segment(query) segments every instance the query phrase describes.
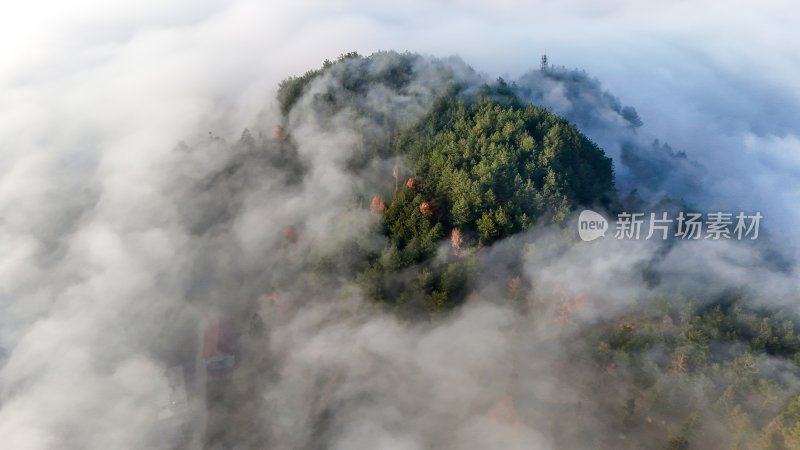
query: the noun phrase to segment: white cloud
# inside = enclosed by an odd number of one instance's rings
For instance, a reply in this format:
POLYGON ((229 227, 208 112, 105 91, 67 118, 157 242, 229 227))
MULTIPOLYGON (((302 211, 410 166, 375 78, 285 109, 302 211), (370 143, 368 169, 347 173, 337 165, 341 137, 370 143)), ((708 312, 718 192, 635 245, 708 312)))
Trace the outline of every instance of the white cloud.
MULTIPOLYGON (((158 357, 147 354, 181 298, 202 245, 218 249, 222 266, 245 254, 253 266, 264 243, 242 250, 246 242, 198 242, 173 223, 177 214, 167 192, 175 172, 163 170, 177 141, 196 141, 208 132, 234 138, 270 106, 276 83, 347 51, 408 50, 443 56, 457 54, 492 76, 507 73, 517 75, 537 65, 540 54, 547 52, 554 63, 586 68, 626 103, 637 107, 646 124, 641 133, 661 138, 711 169, 704 203, 762 209, 775 234, 800 221, 797 184, 800 125, 800 76, 798 10, 794 2, 702 1, 554 1, 528 2, 476 0, 379 4, 366 1, 173 1, 105 2, 87 0, 78 2, 34 1, 6 4, 0 18, 0 228, 0 434, 9 448, 136 448, 140 434, 149 431, 152 408, 167 390, 158 357)), ((247 242, 268 213, 256 204, 236 222, 236 233, 247 242)), ((416 448, 411 437, 376 435, 372 429, 357 429, 349 438, 362 442, 389 442, 397 448, 416 448)), ((392 328, 390 336, 363 336, 362 347, 386 345, 379 339, 416 343, 407 330, 392 328)), ((494 315, 479 319, 469 311, 465 321, 451 327, 504 319, 494 315)), ((467 343, 454 343, 454 350, 490 353, 491 349, 467 343)), ((346 194, 319 185, 313 191, 337 199, 346 194)), ((306 151, 342 142, 316 142, 308 136, 306 151)), ((341 174, 320 169, 317 174, 335 181, 341 174)), ((425 372, 444 386, 457 372, 440 377, 425 372)), ((442 336, 435 332, 423 335, 422 345, 442 336)), ((542 438, 528 429, 524 438, 530 443, 542 438)), ((496 323, 475 325, 486 334, 496 323)), ((445 400, 458 402, 457 392, 447 392, 445 400)), ((308 210, 312 203, 284 207, 308 210)))

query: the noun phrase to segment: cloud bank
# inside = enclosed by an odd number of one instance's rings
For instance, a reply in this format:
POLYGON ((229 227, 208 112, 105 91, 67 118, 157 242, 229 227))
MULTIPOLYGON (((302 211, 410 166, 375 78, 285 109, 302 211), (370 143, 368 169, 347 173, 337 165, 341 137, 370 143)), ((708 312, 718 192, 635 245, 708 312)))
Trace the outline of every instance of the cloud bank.
MULTIPOLYGON (((416 86, 410 97, 375 88, 366 97, 367 106, 403 122, 420 116, 448 75, 474 84, 503 74, 531 98, 574 121, 613 157, 621 189, 638 187, 653 202, 668 194, 708 209, 762 210, 772 239, 783 246, 781 258, 796 259, 797 237, 787 233, 800 219, 798 175, 798 40, 791 2, 775 2, 753 11, 749 4, 625 2, 542 2, 535 6, 506 2, 411 2, 399 7, 360 2, 145 2, 119 7, 88 1, 66 7, 47 2, 19 4, 3 15, 0 72, 0 383, 0 430, 9 448, 152 448, 178 442, 202 445, 284 448, 590 448, 593 438, 616 442, 616 429, 602 422, 602 411, 618 405, 614 388, 589 396, 592 381, 581 378, 583 347, 570 345, 582 325, 623 313, 643 296, 658 297, 659 289, 697 293, 758 280, 777 304, 793 291, 794 268, 773 269, 769 254, 738 247, 684 245, 664 255, 647 244, 575 246, 553 242, 551 230, 534 229, 521 272, 502 272, 505 242, 487 250, 499 269, 481 282, 480 299, 439 324, 408 324, 364 308, 358 288, 340 280, 303 279, 305 257, 363 233, 375 220, 365 211, 342 215, 354 193, 373 193, 393 163, 375 159, 368 176, 354 180, 341 163, 369 137, 381 139, 382 126, 344 113, 329 119, 314 116, 308 95, 285 123, 308 174, 298 183, 238 140, 245 126, 268 148, 280 149, 271 127, 282 120, 273 99, 277 82, 348 50, 412 49, 446 59, 415 68, 416 86), (244 339, 252 358, 244 362, 230 408, 204 390, 202 370, 196 367, 195 336, 205 317, 215 313, 245 316, 259 310, 268 331, 244 339), (559 297, 544 318, 516 316, 502 304, 514 274, 538 286, 531 303, 559 297), (174 367, 180 368, 187 395, 187 431, 161 430, 156 419, 175 391, 174 367), (530 71, 546 51, 556 65, 586 68, 591 74, 567 80, 530 71), (560 319, 577 293, 591 298, 566 325, 560 319), (641 266, 656 267, 663 276, 655 290, 640 277, 641 266), (644 124, 635 128, 623 111, 630 104, 644 124), (284 232, 290 224, 299 230, 298 243, 288 245, 284 232), (477 72, 448 55, 461 55, 477 72), (744 41, 738 29, 753 29, 744 41), (581 425, 564 431, 567 420, 581 425)), ((380 245, 380 237, 371 236, 364 245, 380 245)))

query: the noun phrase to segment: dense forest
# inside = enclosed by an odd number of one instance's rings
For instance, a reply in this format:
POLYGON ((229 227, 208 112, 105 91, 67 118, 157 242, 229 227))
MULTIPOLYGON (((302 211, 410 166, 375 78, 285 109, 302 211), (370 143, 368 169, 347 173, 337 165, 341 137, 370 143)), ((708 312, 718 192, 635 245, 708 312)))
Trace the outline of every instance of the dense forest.
MULTIPOLYGON (((390 138, 367 149, 367 155, 394 159, 393 185, 372 197, 369 206, 371 213, 381 216, 381 226, 389 244, 378 253, 363 256, 370 266, 358 276, 373 300, 397 306, 407 312, 441 313, 462 303, 474 287, 469 282, 481 268, 477 253, 483 246, 526 230, 537 221, 563 224, 577 205, 606 207, 615 193, 611 160, 573 125, 543 108, 524 103, 502 79, 492 85, 484 84, 472 92, 455 82, 449 83, 424 116, 410 124, 391 124, 390 138), (448 241, 450 249, 444 257, 435 257, 443 241, 448 241)), ((340 75, 344 92, 326 92, 315 99, 315 107, 330 111, 350 106, 364 114, 375 114, 359 104, 358 93, 377 82, 399 91, 410 81, 414 55, 405 55, 393 64, 374 76, 364 69, 348 69, 340 75)), ((283 82, 278 93, 282 112, 287 113, 311 82, 334 65, 327 60, 322 68, 283 82)), ((365 164, 366 155, 354 156, 350 163, 355 173, 365 164)), ((338 62, 369 61, 353 53, 340 56, 338 62)))

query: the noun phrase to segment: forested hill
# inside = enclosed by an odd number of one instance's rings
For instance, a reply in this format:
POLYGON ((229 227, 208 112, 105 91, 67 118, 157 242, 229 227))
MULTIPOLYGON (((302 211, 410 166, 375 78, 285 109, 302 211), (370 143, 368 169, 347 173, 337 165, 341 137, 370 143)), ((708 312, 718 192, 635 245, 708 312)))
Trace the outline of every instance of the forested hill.
POLYGON ((400 305, 415 304, 415 308, 439 313, 461 303, 474 287, 468 281, 481 269, 474 253, 482 246, 527 230, 536 222, 562 224, 578 206, 606 207, 614 193, 612 160, 572 124, 541 107, 523 102, 503 79, 491 84, 471 85, 443 65, 438 68, 440 92, 436 92, 425 113, 412 120, 403 113, 381 111, 369 98, 377 91, 387 91, 399 97, 412 97, 417 93, 419 80, 411 74, 421 57, 412 54, 398 55, 387 64, 374 63, 385 55, 363 58, 353 53, 341 56, 337 65, 327 61, 321 69, 284 81, 278 93, 282 111, 290 120, 292 108, 303 94, 310 93, 310 109, 327 121, 343 111, 372 119, 383 134, 383 141, 374 130, 359 128, 368 138, 362 150, 350 156, 348 163, 355 176, 377 158, 393 165, 391 178, 368 199, 373 213, 381 216, 383 234, 388 238, 385 248, 363 255, 369 267, 360 275, 373 299, 400 305), (444 239, 452 246, 450 258, 433 258, 444 239), (312 90, 313 80, 320 81, 316 91, 312 90))
MULTIPOLYGON (((795 310, 776 306, 797 303, 797 296, 773 298, 786 277, 770 266, 768 241, 732 246, 664 242, 645 247, 607 240, 581 244, 568 222, 583 207, 608 211, 638 195, 639 204, 676 205, 654 194, 675 180, 697 179, 698 166, 670 146, 630 143, 642 123, 635 110, 622 104, 583 74, 547 66, 515 82, 487 81, 459 59, 436 59, 408 53, 382 52, 365 57, 352 53, 280 84, 274 120, 258 133, 245 132, 233 146, 212 135, 212 148, 226 148, 224 168, 199 181, 185 202, 187 227, 200 236, 216 236, 253 203, 269 212, 270 223, 258 223, 257 239, 266 239, 264 270, 247 274, 258 279, 257 290, 241 294, 248 299, 266 293, 275 317, 265 316, 279 330, 286 310, 311 311, 357 297, 370 313, 377 311, 414 330, 429 326, 449 337, 434 341, 447 349, 477 332, 489 340, 485 345, 507 350, 476 376, 476 387, 500 377, 510 398, 477 403, 477 416, 485 418, 483 406, 514 424, 547 436, 553 448, 800 449, 800 338, 795 310), (584 133, 590 130, 625 131, 615 161, 584 133), (506 328, 453 325, 462 313, 478 322, 476 310, 492 315, 493 307, 509 317, 506 328), (629 181, 650 180, 648 187, 629 197, 618 193, 618 172, 625 163, 629 181), (555 89, 567 98, 561 116, 541 105, 555 89), (750 283, 735 258, 743 258, 766 281, 750 283), (531 387, 547 386, 548 396, 531 387)), ((412 367, 405 372, 437 373, 405 387, 424 390, 423 401, 391 412, 392 423, 410 424, 432 397, 451 388, 436 384, 439 363, 414 359, 425 350, 419 341, 400 341, 398 352, 414 361, 408 366, 393 360, 390 350, 371 368, 393 379, 397 366, 412 367)), ((354 406, 364 399, 397 394, 393 384, 348 383, 354 406)), ((467 368, 456 366, 457 380, 470 380, 483 361, 468 359, 467 368)), ((339 334, 357 319, 325 319, 339 334)), ((319 421, 334 428, 339 419, 319 421)), ((449 418, 447 408, 433 408, 449 418)))

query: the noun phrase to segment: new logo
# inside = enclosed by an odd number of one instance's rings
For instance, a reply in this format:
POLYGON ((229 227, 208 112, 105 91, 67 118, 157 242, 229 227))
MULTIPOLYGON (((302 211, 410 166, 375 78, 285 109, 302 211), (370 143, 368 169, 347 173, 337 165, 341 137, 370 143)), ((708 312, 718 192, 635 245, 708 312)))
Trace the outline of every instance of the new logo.
POLYGON ((579 237, 584 241, 592 241, 604 235, 608 229, 608 222, 603 216, 591 210, 583 210, 580 214, 578 220, 578 229, 579 237))

